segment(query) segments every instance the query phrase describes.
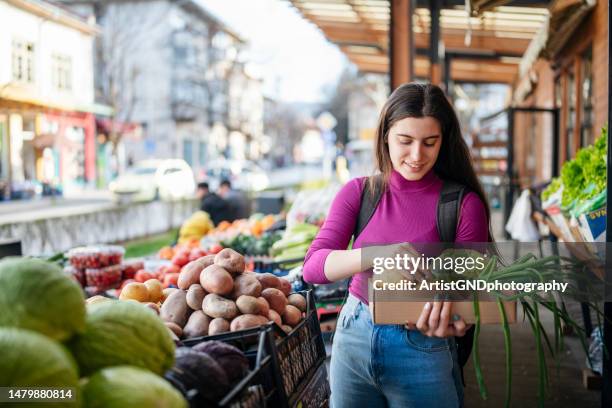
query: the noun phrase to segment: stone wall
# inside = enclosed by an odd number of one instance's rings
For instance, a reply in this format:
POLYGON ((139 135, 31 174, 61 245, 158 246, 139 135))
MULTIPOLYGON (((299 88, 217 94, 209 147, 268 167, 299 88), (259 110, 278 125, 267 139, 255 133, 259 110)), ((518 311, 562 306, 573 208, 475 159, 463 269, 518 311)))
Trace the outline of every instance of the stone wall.
POLYGON ((133 203, 121 205, 115 205, 105 204, 91 210, 63 216, 5 223, 0 226, 0 240, 18 239, 22 241, 23 255, 47 255, 63 251, 76 246, 99 243, 108 243, 119 242, 144 237, 153 234, 162 233, 179 226, 194 212, 198 210, 198 200, 182 200, 169 202, 159 201, 144 203, 133 203))

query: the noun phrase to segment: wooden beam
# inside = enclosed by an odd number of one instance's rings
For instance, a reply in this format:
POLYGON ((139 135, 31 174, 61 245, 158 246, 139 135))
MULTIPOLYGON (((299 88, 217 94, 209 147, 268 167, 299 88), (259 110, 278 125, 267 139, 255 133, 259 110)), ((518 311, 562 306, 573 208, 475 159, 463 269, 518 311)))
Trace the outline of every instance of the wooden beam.
MULTIPOLYGON (((454 81, 481 83, 499 83, 512 84, 516 78, 518 71, 518 66, 516 65, 492 61, 471 61, 467 60, 453 59, 450 65, 450 79, 454 81)), ((363 72, 370 72, 384 74, 388 73, 389 66, 388 61, 384 58, 372 56, 350 54, 349 59, 363 72)), ((415 62, 415 77, 426 78, 430 78, 430 65, 427 58, 418 56, 415 62)))
POLYGON ((440 26, 440 7, 439 0, 430 0, 429 10, 430 8, 430 19, 431 23, 430 32, 429 50, 431 66, 430 67, 430 79, 432 84, 440 85, 442 80, 441 73, 441 69, 439 61, 440 26))
POLYGON ((414 10, 414 5, 413 0, 391 0, 390 48, 389 51, 391 81, 391 92, 400 85, 413 80, 415 76, 413 62, 415 45, 412 22, 412 18, 414 10))

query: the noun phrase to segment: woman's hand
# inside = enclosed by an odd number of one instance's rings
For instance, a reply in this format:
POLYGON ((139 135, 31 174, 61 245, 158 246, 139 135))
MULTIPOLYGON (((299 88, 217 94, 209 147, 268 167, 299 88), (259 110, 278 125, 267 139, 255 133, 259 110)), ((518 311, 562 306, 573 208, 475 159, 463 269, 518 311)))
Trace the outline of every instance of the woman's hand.
POLYGON ((416 323, 406 323, 406 327, 411 330, 417 329, 423 334, 430 337, 434 337, 445 338, 451 336, 462 337, 472 325, 468 325, 460 316, 456 315, 451 316, 452 302, 444 301, 437 301, 426 303, 420 316, 416 323))

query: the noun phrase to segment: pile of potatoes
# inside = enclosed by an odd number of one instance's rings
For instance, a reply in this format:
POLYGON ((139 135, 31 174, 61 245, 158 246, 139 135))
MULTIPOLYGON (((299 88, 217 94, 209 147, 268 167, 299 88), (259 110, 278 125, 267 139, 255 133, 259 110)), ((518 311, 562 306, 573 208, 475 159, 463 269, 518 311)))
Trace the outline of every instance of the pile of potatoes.
POLYGON ((182 269, 178 278, 178 289, 171 289, 160 310, 160 316, 170 330, 179 338, 189 338, 241 330, 262 325, 272 321, 288 333, 301 321, 306 310, 306 300, 301 294, 290 294, 291 286, 288 281, 268 273, 257 273, 246 271, 244 257, 234 250, 227 248, 214 255, 204 256, 185 265, 182 269))

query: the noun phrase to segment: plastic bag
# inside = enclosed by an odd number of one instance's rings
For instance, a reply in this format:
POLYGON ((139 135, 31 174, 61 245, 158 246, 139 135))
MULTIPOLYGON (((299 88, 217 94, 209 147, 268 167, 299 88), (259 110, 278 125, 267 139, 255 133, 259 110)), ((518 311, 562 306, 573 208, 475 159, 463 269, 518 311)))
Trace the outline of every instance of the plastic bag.
POLYGON ((601 375, 603 371, 603 349, 602 330, 601 326, 594 328, 591 334, 590 338, 590 342, 588 354, 590 358, 586 359, 586 365, 593 371, 601 375))
POLYGON ((524 189, 519 198, 516 202, 512 210, 511 214, 505 227, 506 231, 511 235, 512 239, 523 242, 529 242, 538 241, 540 238, 539 232, 534 222, 531 217, 532 215, 530 196, 529 190, 524 189))

